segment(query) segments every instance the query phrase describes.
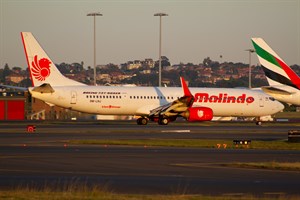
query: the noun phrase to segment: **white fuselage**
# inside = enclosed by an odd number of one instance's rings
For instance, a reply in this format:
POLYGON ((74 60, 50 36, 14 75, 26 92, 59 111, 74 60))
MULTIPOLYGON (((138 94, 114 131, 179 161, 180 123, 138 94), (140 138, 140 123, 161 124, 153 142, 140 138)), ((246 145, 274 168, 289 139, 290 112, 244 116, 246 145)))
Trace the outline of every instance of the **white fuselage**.
MULTIPOLYGON (((58 106, 82 112, 95 114, 110 115, 148 115, 151 110, 168 103, 172 102, 178 98, 183 96, 182 88, 170 87, 128 87, 98 86, 56 86, 53 93, 43 93, 32 91, 33 88, 28 89, 33 97, 58 106)), ((275 114, 283 109, 283 105, 279 102, 275 101, 268 95, 260 91, 240 89, 214 88, 190 88, 191 93, 195 96, 193 107, 202 106, 212 108, 214 116, 248 116, 257 117, 275 114)))

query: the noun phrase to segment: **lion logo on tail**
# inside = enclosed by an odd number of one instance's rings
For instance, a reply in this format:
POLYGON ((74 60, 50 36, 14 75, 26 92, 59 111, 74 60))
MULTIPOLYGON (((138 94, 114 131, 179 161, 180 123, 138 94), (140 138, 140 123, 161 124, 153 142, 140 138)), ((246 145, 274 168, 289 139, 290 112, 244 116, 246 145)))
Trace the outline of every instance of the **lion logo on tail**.
POLYGON ((32 70, 32 76, 33 74, 34 78, 40 81, 45 81, 45 80, 50 74, 50 66, 51 62, 46 58, 41 58, 43 59, 38 60, 37 55, 35 55, 34 60, 33 62, 32 60, 32 67, 31 72, 32 70))

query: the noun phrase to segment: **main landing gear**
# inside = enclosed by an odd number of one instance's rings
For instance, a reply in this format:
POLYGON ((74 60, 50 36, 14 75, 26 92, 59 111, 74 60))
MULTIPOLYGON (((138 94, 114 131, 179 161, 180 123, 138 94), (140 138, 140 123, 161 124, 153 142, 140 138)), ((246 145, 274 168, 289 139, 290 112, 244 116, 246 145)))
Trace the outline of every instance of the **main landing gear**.
MULTIPOLYGON (((170 121, 170 119, 166 118, 161 118, 157 119, 157 118, 152 121, 154 121, 158 122, 159 125, 167 125, 170 121)), ((137 119, 137 124, 140 125, 147 125, 147 124, 149 120, 149 119, 145 117, 141 117, 137 119)))
POLYGON ((158 120, 158 124, 161 125, 167 125, 169 123, 169 119, 165 118, 161 118, 158 120))
POLYGON ((144 117, 141 117, 137 119, 137 124, 140 125, 147 125, 148 121, 148 119, 144 117))

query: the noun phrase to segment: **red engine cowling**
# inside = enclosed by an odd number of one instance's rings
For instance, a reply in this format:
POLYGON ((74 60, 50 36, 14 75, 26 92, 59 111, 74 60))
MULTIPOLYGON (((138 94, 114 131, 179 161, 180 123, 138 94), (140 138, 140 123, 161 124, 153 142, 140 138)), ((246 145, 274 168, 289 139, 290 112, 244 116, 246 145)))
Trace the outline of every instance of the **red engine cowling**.
POLYGON ((212 120, 213 116, 213 112, 211 108, 205 107, 190 107, 192 108, 188 108, 188 109, 183 116, 184 117, 189 121, 208 121, 212 120))

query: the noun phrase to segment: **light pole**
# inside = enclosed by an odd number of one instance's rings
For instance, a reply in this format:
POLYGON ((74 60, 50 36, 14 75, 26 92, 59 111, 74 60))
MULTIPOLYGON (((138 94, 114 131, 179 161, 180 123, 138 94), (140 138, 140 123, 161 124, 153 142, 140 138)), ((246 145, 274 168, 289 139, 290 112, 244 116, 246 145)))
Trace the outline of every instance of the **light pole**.
POLYGON ((159 16, 160 18, 160 25, 159 40, 159 87, 161 87, 161 42, 162 38, 161 40, 162 26, 162 17, 164 16, 168 16, 168 14, 164 13, 157 13, 153 15, 155 16, 159 16))
POLYGON ((254 53, 256 51, 253 49, 248 49, 244 51, 248 51, 249 53, 249 89, 251 89, 251 53, 254 53))
POLYGON ((98 12, 96 13, 95 11, 94 13, 90 13, 86 15, 89 16, 93 16, 94 18, 94 84, 96 87, 96 16, 104 16, 100 13, 98 12))

